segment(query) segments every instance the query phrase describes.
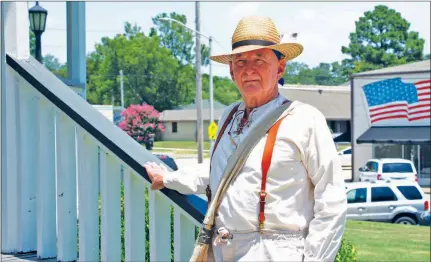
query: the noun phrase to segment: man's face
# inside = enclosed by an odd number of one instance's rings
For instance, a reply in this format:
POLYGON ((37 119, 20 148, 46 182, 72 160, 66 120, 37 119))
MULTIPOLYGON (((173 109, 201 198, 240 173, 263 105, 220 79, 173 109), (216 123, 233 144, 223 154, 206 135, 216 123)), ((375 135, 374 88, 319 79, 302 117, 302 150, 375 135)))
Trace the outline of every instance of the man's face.
POLYGON ((243 98, 248 99, 255 96, 255 99, 264 98, 274 93, 274 89, 276 89, 278 80, 282 77, 285 69, 285 63, 280 62, 272 50, 268 49, 261 49, 233 55, 232 60, 230 63, 230 71, 232 79, 236 83, 243 98))

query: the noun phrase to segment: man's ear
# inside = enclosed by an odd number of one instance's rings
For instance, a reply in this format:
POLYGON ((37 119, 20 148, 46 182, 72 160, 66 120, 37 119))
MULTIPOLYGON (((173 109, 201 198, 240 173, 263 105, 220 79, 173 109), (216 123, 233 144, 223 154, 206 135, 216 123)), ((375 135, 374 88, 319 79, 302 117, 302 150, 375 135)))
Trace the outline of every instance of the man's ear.
POLYGON ((282 62, 281 60, 279 63, 278 70, 277 74, 278 78, 281 78, 284 74, 286 66, 286 62, 284 61, 282 62))

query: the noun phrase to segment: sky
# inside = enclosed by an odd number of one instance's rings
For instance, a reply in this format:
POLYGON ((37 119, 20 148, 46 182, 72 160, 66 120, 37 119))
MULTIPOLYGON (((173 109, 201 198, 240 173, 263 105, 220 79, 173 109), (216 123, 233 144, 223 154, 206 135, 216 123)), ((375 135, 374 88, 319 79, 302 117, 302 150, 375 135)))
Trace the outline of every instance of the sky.
MULTIPOLYGON (((243 16, 252 15, 258 15, 271 17, 282 34, 299 33, 296 41, 304 45, 304 52, 294 61, 303 62, 311 66, 316 66, 321 62, 331 62, 340 61, 348 56, 341 54, 341 47, 349 45, 349 34, 355 31, 355 22, 367 11, 373 10, 376 5, 383 4, 401 13, 402 17, 411 23, 410 30, 419 32, 419 36, 425 39, 424 54, 430 53, 430 2, 200 2, 201 33, 213 37, 212 54, 222 54, 231 51, 231 36, 238 22, 243 16)), ((86 53, 94 51, 95 45, 104 36, 112 37, 124 31, 124 25, 126 21, 139 25, 147 36, 153 24, 151 19, 158 14, 174 12, 186 15, 188 27, 195 28, 195 2, 86 2, 86 53)), ((41 6, 48 10, 47 28, 42 37, 42 55, 53 54, 64 64, 67 56, 66 43, 66 2, 39 2, 41 6)), ((229 76, 228 66, 213 62, 213 74, 219 76, 229 76)), ((208 39, 202 38, 201 43, 208 45, 208 39)), ((204 67, 201 72, 208 73, 208 68, 204 67)), ((33 6, 35 2, 29 2, 29 7, 33 6)))

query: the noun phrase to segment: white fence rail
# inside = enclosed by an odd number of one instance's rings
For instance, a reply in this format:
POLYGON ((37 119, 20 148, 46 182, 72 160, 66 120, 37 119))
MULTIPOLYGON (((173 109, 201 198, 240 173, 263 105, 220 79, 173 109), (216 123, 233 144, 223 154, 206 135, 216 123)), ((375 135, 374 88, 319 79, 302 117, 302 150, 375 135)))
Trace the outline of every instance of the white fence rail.
POLYGON ((36 251, 39 258, 57 257, 58 261, 118 261, 122 259, 129 261, 143 261, 149 257, 150 261, 170 261, 172 251, 175 261, 189 260, 195 239, 195 228, 202 220, 206 201, 196 196, 183 196, 171 190, 155 191, 148 190, 150 184, 142 164, 148 161, 163 163, 133 140, 32 58, 20 60, 8 55, 7 60, 5 97, 2 97, 7 109, 4 120, 4 154, 8 163, 2 169, 2 253, 12 253, 36 251), (173 240, 171 238, 171 222, 174 226, 173 240), (171 241, 175 241, 174 250, 171 250, 171 241), (145 225, 149 224, 148 235, 145 225), (171 221, 171 208, 174 216, 171 221))

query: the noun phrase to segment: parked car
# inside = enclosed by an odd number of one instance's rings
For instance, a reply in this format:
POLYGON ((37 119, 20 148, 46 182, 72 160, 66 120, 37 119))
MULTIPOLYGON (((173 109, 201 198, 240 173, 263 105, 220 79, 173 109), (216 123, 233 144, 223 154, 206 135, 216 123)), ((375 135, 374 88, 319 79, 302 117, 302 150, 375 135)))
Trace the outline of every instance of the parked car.
POLYGON ((352 150, 351 146, 350 146, 338 151, 338 154, 340 158, 340 162, 343 168, 346 167, 351 167, 352 155, 352 150))
POLYGON ((355 220, 374 221, 416 225, 419 221, 420 211, 429 211, 429 202, 425 197, 423 192, 419 185, 414 181, 402 180, 397 181, 358 182, 346 183, 346 190, 348 206, 347 219, 355 220))
POLYGON ((380 159, 372 159, 368 160, 364 167, 359 168, 360 173, 359 180, 364 182, 380 180, 403 180, 418 181, 417 172, 415 167, 412 161, 404 159, 392 158, 384 158, 380 159))
POLYGON ((427 211, 418 211, 416 214, 416 215, 418 219, 418 225, 429 226, 431 226, 431 215, 429 210, 427 211))
POLYGON ((168 156, 169 155, 153 154, 157 157, 168 166, 174 171, 177 171, 178 169, 178 167, 175 161, 172 157, 168 156))

